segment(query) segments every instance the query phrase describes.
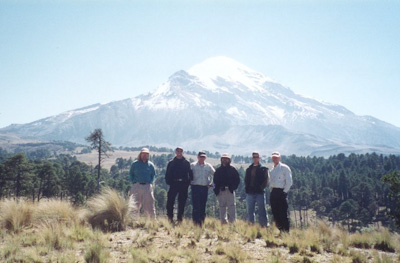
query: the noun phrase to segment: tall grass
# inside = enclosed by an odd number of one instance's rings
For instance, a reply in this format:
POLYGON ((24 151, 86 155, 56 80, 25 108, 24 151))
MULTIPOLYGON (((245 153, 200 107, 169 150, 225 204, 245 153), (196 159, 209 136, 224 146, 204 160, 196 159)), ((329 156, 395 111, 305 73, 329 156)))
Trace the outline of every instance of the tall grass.
POLYGON ((26 202, 23 200, 16 201, 16 200, 7 199, 1 203, 0 208, 1 213, 0 214, 0 224, 9 231, 14 232, 19 232, 23 228, 29 225, 31 222, 33 211, 33 207, 32 203, 26 202))
POLYGON ((77 210, 73 207, 71 203, 67 201, 63 201, 54 199, 48 200, 43 200, 36 205, 33 215, 32 221, 37 224, 56 222, 68 224, 69 225, 77 221, 77 210))
POLYGON ((125 230, 131 216, 136 210, 135 209, 134 201, 130 198, 131 199, 126 199, 120 194, 116 191, 110 188, 104 188, 100 194, 90 199, 87 203, 88 214, 87 215, 88 222, 95 228, 98 228, 104 231, 118 231, 125 230))

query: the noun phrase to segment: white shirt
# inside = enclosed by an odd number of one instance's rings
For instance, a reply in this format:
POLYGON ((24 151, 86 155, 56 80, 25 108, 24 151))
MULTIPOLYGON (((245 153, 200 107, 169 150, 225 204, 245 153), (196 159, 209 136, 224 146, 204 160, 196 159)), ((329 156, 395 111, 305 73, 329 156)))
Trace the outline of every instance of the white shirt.
POLYGON ((193 185, 197 185, 206 186, 211 185, 212 179, 213 173, 214 175, 215 170, 212 165, 206 162, 202 165, 201 164, 197 162, 193 162, 192 164, 191 162, 191 168, 193 172, 193 181, 190 183, 193 185))
POLYGON ((275 188, 283 188, 285 193, 288 193, 289 190, 292 185, 292 174, 290 169, 287 165, 280 162, 270 171, 270 181, 269 185, 270 189, 275 188))

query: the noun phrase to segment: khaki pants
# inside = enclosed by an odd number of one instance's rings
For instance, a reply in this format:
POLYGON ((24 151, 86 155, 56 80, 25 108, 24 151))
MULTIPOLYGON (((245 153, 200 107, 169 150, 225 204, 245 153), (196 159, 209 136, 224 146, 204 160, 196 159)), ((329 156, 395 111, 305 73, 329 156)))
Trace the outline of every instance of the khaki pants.
POLYGON ((151 218, 155 219, 156 215, 156 213, 154 203, 153 185, 151 184, 145 184, 143 185, 138 183, 134 183, 136 184, 133 184, 130 190, 130 195, 133 195, 134 199, 134 200, 137 204, 138 212, 139 215, 142 207, 145 215, 151 218))
POLYGON ((235 193, 232 193, 227 189, 223 191, 220 191, 217 197, 217 198, 219 205, 220 213, 220 217, 221 223, 227 223, 228 221, 232 223, 236 220, 236 212, 235 197, 235 193), (228 211, 228 216, 227 214, 228 211))

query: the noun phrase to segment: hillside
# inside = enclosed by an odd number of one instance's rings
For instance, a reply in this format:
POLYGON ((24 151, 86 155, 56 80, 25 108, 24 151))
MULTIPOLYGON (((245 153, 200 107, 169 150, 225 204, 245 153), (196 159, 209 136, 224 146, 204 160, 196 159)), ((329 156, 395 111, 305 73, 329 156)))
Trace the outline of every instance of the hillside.
MULTIPOLYGON (((114 214, 109 207, 103 207, 107 213, 101 217, 114 223, 121 222, 123 231, 112 232, 93 230, 89 224, 93 211, 93 202, 84 207, 74 208, 68 203, 58 200, 44 201, 35 204, 8 200, 0 202, 0 262, 7 262, 174 262, 338 262, 400 262, 400 238, 398 234, 391 233, 384 228, 367 230, 363 233, 350 233, 335 227, 331 227, 321 221, 316 222, 307 229, 294 229, 288 234, 282 234, 273 226, 267 229, 238 220, 235 224, 221 225, 216 219, 208 218, 202 228, 194 226, 190 220, 184 220, 181 225, 172 225, 161 216, 155 221, 130 216, 126 212, 112 222, 110 215, 114 214)), ((128 202, 106 196, 119 212, 128 202)), ((98 204, 103 201, 93 200, 98 204)), ((112 227, 112 223, 105 226, 112 227)))

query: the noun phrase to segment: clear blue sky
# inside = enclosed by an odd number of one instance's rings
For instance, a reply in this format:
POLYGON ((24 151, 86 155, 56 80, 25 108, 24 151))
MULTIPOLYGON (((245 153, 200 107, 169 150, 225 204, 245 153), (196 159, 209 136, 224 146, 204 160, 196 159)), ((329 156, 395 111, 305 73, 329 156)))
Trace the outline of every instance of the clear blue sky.
POLYGON ((207 1, 33 1, 0 1, 0 128, 15 123, 25 123, 96 103, 104 103, 129 98, 155 89, 176 71, 189 68, 207 58, 219 55, 228 56, 272 78, 300 94, 344 106, 358 115, 371 115, 400 127, 400 1, 207 1))

